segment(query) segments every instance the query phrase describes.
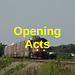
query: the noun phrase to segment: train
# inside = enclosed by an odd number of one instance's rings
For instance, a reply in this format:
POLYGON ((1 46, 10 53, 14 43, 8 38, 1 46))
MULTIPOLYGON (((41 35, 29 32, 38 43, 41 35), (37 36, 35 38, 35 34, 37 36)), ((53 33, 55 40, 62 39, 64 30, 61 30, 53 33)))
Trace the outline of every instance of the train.
MULTIPOLYGON (((40 49, 40 44, 35 44, 38 45, 39 45, 39 48, 33 48, 35 47, 32 48, 29 46, 28 45, 26 49, 25 46, 27 42, 27 40, 30 40, 32 44, 33 47, 33 43, 36 42, 40 42, 42 40, 44 42, 48 41, 46 40, 48 39, 42 38, 39 36, 31 36, 31 37, 22 41, 16 42, 17 43, 12 43, 12 44, 5 47, 4 52, 4 56, 7 56, 15 58, 23 57, 36 58, 48 58, 48 56, 47 49, 45 48, 41 48, 40 49)), ((43 46, 44 46, 44 45, 43 44, 43 46)))

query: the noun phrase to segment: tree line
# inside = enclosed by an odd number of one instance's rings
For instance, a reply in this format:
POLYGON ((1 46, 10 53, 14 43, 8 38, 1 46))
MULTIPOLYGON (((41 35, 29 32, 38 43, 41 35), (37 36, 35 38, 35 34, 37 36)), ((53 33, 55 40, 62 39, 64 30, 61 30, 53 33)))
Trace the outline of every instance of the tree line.
POLYGON ((52 46, 47 50, 50 52, 57 52, 70 53, 75 53, 75 44, 69 44, 67 45, 54 46, 52 46))
POLYGON ((0 44, 0 55, 1 57, 4 53, 4 49, 6 45, 5 45, 1 43, 0 44))

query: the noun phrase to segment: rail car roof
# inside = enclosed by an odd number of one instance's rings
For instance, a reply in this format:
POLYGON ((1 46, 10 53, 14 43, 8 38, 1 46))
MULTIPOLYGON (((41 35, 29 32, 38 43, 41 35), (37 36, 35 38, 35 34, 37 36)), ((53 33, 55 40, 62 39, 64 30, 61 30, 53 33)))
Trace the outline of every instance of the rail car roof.
POLYGON ((33 41, 36 42, 34 41, 40 42, 42 40, 44 42, 46 42, 48 40, 44 38, 38 38, 33 41))
POLYGON ((28 39, 33 40, 35 40, 40 38, 40 36, 32 36, 28 39))

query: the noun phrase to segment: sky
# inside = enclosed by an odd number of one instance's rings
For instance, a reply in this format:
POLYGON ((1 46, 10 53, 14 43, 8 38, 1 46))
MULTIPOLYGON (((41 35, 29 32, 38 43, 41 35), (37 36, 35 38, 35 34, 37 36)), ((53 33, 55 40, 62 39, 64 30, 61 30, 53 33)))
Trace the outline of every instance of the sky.
MULTIPOLYGON (((28 28, 29 29, 35 28, 35 29, 39 28, 43 29, 45 25, 48 28, 54 28, 52 29, 60 28, 61 30, 61 37, 59 38, 55 38, 54 36, 40 35, 42 37, 46 38, 49 42, 51 46, 57 46, 63 44, 71 44, 69 43, 75 44, 75 0, 0 0, 0 42, 4 43, 2 44, 6 44, 8 45, 12 43, 14 43, 18 41, 20 41, 26 39, 21 36, 23 35, 17 36, 14 34, 14 28, 18 26, 19 27, 23 28, 24 29, 28 28)), ((25 37, 28 38, 32 35, 28 35, 28 36, 25 37)))

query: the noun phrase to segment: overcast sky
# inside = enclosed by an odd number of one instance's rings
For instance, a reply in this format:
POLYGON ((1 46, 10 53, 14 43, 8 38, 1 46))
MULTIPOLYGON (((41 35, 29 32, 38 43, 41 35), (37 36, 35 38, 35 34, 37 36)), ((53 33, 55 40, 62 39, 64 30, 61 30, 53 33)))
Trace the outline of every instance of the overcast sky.
MULTIPOLYGON (((29 28, 29 29, 33 28, 37 29, 38 28, 42 28, 43 30, 45 24, 47 28, 60 28, 61 30, 61 37, 57 39, 53 36, 42 36, 40 37, 45 37, 49 41, 51 46, 55 46, 63 44, 67 44, 71 43, 75 44, 75 0, 0 0, 0 42, 1 42, 8 45, 14 42, 20 41, 25 39, 21 36, 23 35, 19 36, 15 36, 14 33, 14 28, 17 26, 19 26, 23 28, 29 28)), ((27 38, 31 35, 27 36, 25 37, 27 38)))

